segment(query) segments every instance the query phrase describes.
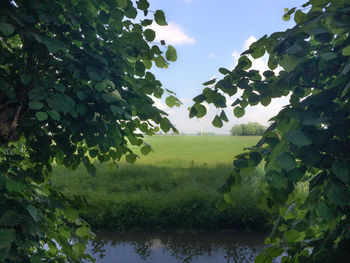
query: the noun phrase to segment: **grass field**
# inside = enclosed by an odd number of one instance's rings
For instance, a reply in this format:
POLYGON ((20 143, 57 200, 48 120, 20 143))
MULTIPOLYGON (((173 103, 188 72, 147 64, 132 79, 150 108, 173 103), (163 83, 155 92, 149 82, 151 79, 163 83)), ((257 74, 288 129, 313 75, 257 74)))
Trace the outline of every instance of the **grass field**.
POLYGON ((61 167, 54 167, 53 183, 68 196, 77 195, 84 195, 97 208, 92 211, 85 211, 82 216, 94 227, 121 230, 158 229, 158 230, 179 229, 246 228, 261 228, 262 224, 266 222, 266 218, 256 205, 256 196, 255 191, 259 176, 257 172, 256 180, 248 182, 234 194, 238 201, 236 207, 223 212, 217 211, 215 204, 221 197, 217 190, 231 171, 234 156, 242 152, 243 148, 254 145, 260 137, 206 136, 155 136, 146 138, 146 142, 150 144, 154 150, 149 155, 140 157, 135 164, 131 165, 122 160, 116 168, 106 164, 102 165, 96 164, 98 168, 97 175, 93 177, 87 173, 84 167, 79 167, 74 171, 69 171, 61 167))

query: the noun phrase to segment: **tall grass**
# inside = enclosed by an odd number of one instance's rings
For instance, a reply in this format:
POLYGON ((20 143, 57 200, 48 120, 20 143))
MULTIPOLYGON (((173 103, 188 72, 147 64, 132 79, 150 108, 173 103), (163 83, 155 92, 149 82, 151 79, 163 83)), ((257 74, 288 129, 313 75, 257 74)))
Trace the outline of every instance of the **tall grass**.
POLYGON ((61 167, 54 167, 53 183, 68 196, 78 195, 85 196, 97 208, 92 210, 84 212, 82 216, 95 228, 105 228, 119 230, 159 229, 167 230, 172 229, 187 229, 242 228, 257 229, 267 222, 266 217, 256 205, 256 190, 259 178, 259 171, 255 177, 235 192, 237 206, 224 212, 219 212, 215 205, 221 197, 217 189, 225 180, 231 170, 234 155, 241 153, 244 147, 249 147, 257 142, 258 137, 206 136, 156 136, 147 138, 147 142, 152 145, 154 152, 139 159, 133 166, 121 161, 116 168, 111 169, 110 165, 97 165, 98 170, 97 175, 93 177, 87 173, 84 167, 78 167, 75 171, 69 172, 61 167))

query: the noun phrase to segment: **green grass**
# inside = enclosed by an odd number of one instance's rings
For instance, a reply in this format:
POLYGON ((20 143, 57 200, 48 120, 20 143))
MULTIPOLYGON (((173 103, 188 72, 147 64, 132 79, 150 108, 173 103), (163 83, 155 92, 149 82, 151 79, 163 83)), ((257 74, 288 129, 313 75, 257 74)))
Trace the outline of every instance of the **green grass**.
POLYGON ((266 221, 266 217, 256 205, 256 187, 258 183, 259 174, 235 192, 237 203, 236 207, 220 213, 215 206, 221 195, 216 190, 225 180, 232 168, 233 157, 242 152, 243 148, 253 146, 260 137, 207 136, 155 136, 146 138, 146 142, 152 145, 154 151, 147 156, 141 156, 133 166, 122 160, 118 165, 118 169, 107 164, 102 165, 96 164, 98 168, 97 175, 93 177, 87 173, 84 167, 79 167, 74 171, 69 171, 61 167, 54 167, 53 183, 68 196, 78 195, 85 196, 96 208, 90 211, 85 211, 82 215, 93 227, 120 230, 159 229, 166 230, 173 229, 260 228, 266 221))

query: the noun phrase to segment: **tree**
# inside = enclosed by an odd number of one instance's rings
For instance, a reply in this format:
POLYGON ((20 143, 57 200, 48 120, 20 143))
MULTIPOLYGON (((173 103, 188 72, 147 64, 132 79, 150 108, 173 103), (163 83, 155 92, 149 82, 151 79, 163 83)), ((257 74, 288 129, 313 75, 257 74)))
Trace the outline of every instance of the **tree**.
POLYGON ((253 136, 251 135, 260 136, 264 134, 265 128, 264 126, 256 122, 250 122, 246 124, 234 125, 230 131, 231 135, 236 135, 241 136, 239 135, 248 136, 253 136))
MULTIPOLYGON (((218 69, 224 76, 220 81, 212 80, 205 83, 203 93, 194 98, 195 103, 190 112, 190 116, 201 116, 198 111, 202 102, 212 103, 219 108, 226 108, 225 93, 232 97, 240 88, 243 92, 242 96, 233 103, 233 114, 239 118, 244 115, 246 106, 260 104, 267 106, 273 98, 290 95, 289 103, 272 119, 273 123, 264 133, 263 137, 257 145, 236 157, 232 174, 220 189, 224 195, 229 195, 232 188, 241 182, 241 177, 250 175, 256 166, 263 165, 266 173, 261 189, 261 204, 266 210, 277 215, 272 231, 266 241, 270 245, 256 258, 254 262, 270 262, 284 252, 288 253, 282 256, 282 262, 347 262, 349 257, 350 237, 350 136, 350 37, 350 2, 346 0, 310 0, 299 8, 285 9, 284 21, 293 17, 296 23, 294 27, 283 32, 278 32, 264 36, 250 46, 248 50, 242 53, 235 68, 231 71, 223 68, 218 69), (262 73, 255 70, 249 70, 252 65, 251 60, 262 57, 267 52, 269 70, 262 73), (279 65, 282 69, 278 74, 275 70, 279 65)), ((214 118, 213 125, 221 127, 226 115, 222 113, 214 118)), ((217 204, 220 209, 227 207, 226 198, 217 204)))
MULTIPOLYGON (((162 10, 150 11, 148 0, 138 0, 135 4, 129 0, 96 0, 72 1, 65 0, 45 1, 3 0, 1 4, 0 17, 0 178, 0 262, 79 262, 84 258, 89 259, 89 255, 84 255, 86 241, 91 235, 88 224, 79 218, 78 208, 88 204, 79 197, 68 199, 51 185, 50 178, 53 163, 73 169, 82 163, 93 176, 96 170, 90 158, 96 158, 101 162, 118 161, 124 154, 127 162, 134 163, 137 157, 127 144, 140 146, 143 154, 149 153, 151 147, 143 142, 143 136, 138 130, 150 136, 159 130, 159 126, 163 131, 176 130, 166 117, 166 113, 155 107, 151 95, 160 98, 164 92, 161 84, 149 70, 154 62, 157 67, 166 68, 170 61, 176 61, 176 50, 171 46, 152 44, 156 33, 146 27, 154 21, 163 26, 167 24, 162 10), (140 11, 146 17, 139 20, 137 16, 140 11)), ((171 107, 180 103, 171 91, 166 90, 169 95, 165 101, 171 107)))
POLYGON ((242 134, 242 129, 241 125, 235 125, 231 128, 230 133, 232 135, 237 136, 241 136, 242 134))

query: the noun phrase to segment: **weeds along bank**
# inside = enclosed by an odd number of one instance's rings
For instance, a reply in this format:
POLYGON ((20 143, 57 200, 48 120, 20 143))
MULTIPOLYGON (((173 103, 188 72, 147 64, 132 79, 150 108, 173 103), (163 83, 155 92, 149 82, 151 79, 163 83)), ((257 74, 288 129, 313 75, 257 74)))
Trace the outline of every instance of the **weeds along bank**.
POLYGON ((68 171, 60 167, 55 167, 54 172, 53 183, 68 196, 85 196, 94 207, 85 210, 83 217, 95 228, 99 228, 119 230, 135 230, 148 229, 159 230, 182 229, 262 229, 268 226, 268 219, 256 205, 256 190, 262 172, 256 171, 256 176, 234 192, 234 197, 237 201, 235 207, 221 212, 215 207, 221 196, 216 190, 225 180, 231 170, 233 157, 238 154, 246 147, 252 146, 258 141, 259 137, 207 136, 157 136, 148 138, 147 142, 152 145, 154 152, 140 158, 133 166, 121 161, 117 167, 106 165, 99 165, 97 175, 93 177, 87 173, 84 167, 79 167, 73 171, 68 171))

